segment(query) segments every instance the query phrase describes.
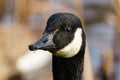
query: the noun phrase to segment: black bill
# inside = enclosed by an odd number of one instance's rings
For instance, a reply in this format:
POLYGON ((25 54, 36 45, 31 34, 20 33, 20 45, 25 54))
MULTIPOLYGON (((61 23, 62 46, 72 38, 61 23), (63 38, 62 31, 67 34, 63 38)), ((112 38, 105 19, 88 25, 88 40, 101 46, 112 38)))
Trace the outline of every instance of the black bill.
POLYGON ((41 49, 50 51, 55 48, 55 44, 53 43, 53 39, 54 33, 46 33, 39 39, 38 40, 38 41, 33 44, 29 45, 29 50, 31 50, 32 51, 41 49))

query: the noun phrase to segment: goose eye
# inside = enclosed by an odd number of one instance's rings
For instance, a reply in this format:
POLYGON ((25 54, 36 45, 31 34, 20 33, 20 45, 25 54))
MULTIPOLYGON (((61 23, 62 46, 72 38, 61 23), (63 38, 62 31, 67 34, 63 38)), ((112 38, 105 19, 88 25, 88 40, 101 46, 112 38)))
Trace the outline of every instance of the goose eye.
POLYGON ((66 27, 65 30, 67 32, 71 32, 72 28, 70 27, 66 27))

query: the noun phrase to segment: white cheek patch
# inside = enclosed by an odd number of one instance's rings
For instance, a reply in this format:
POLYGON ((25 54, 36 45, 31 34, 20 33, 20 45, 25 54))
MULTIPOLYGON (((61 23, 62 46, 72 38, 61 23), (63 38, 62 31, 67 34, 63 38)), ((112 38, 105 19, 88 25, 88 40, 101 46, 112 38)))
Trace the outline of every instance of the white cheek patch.
POLYGON ((79 28, 75 30, 77 31, 75 32, 73 40, 70 42, 72 43, 70 43, 62 49, 58 51, 57 51, 55 55, 58 56, 64 57, 67 58, 75 56, 79 51, 81 47, 82 43, 82 30, 83 29, 79 28))

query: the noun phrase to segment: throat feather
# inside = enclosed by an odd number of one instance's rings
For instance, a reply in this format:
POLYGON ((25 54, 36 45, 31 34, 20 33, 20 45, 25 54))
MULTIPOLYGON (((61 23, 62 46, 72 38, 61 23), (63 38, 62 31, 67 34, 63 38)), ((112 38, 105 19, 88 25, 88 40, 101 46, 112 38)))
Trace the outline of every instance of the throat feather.
POLYGON ((70 42, 72 43, 70 43, 66 46, 55 53, 56 56, 59 56, 67 58, 75 56, 79 51, 82 45, 82 30, 83 29, 80 28, 76 29, 73 40, 70 42))

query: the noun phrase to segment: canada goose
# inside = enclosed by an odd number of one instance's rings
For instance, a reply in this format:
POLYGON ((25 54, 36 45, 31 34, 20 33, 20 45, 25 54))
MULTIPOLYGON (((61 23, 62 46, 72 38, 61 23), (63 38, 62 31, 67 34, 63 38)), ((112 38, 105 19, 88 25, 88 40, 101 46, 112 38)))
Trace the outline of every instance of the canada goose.
POLYGON ((86 38, 85 33, 81 24, 81 22, 79 18, 74 15, 70 13, 57 13, 53 15, 48 19, 47 25, 42 37, 36 42, 33 44, 29 45, 29 50, 33 51, 36 50, 43 49, 41 50, 46 50, 52 53, 53 55, 52 61, 52 65, 53 69, 52 68, 53 74, 53 80, 81 80, 83 71, 84 57, 86 42, 86 38))

